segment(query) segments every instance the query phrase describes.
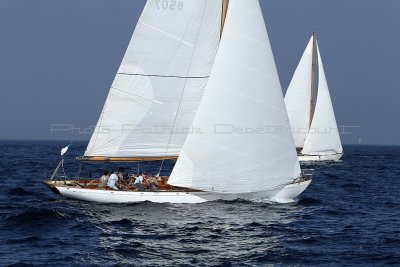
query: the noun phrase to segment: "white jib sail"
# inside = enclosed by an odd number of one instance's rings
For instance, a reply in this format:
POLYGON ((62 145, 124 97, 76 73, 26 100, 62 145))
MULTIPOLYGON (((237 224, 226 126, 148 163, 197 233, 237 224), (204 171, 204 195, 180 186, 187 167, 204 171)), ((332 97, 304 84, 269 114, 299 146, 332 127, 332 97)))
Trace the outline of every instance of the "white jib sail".
POLYGON ((283 186, 289 183, 301 173, 289 124, 280 84, 263 16, 257 0, 230 0, 224 29, 219 48, 207 87, 193 123, 194 127, 200 129, 201 133, 190 133, 169 179, 169 183, 173 185, 223 193, 241 193, 262 191, 283 186))
POLYGON ((292 129, 296 147, 303 147, 306 138, 310 127, 310 112, 311 86, 312 70, 313 38, 312 36, 305 50, 294 74, 285 96, 285 101, 290 123, 292 129))
POLYGON ((153 157, 178 156, 188 133, 202 96, 214 61, 220 38, 222 0, 213 1, 195 0, 163 1, 157 0, 148 0, 135 29, 133 36, 111 88, 96 127, 84 156, 125 157, 153 157), (174 134, 170 135, 173 128, 174 134))
POLYGON ((322 155, 342 153, 343 151, 339 134, 336 121, 331 99, 325 74, 323 65, 318 46, 317 44, 319 74, 318 93, 314 114, 312 124, 303 149, 302 153, 312 155, 322 155))

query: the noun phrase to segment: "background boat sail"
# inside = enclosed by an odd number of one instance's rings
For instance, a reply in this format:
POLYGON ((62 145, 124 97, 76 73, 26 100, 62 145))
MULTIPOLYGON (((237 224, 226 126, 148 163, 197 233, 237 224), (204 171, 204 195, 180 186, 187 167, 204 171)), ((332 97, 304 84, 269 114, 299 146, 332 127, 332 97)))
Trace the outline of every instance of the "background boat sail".
POLYGON ((258 0, 231 0, 226 12, 226 1, 182 1, 182 13, 158 7, 159 1, 149 0, 140 19, 120 69, 114 82, 94 133, 84 156, 85 160, 131 161, 140 160, 162 160, 173 157, 179 157, 167 183, 179 189, 156 192, 102 190, 61 186, 57 182, 47 181, 47 185, 68 197, 97 202, 120 203, 145 201, 179 203, 195 203, 219 199, 232 200, 237 198, 252 199, 269 198, 292 199, 304 191, 311 181, 302 177, 291 132, 279 131, 268 131, 268 125, 287 129, 289 125, 278 76, 265 24, 258 0), (137 126, 153 127, 160 124, 169 127, 174 131, 150 133, 137 131, 137 126), (181 134, 174 132, 181 127, 200 130, 181 134), (168 55, 158 52, 159 49, 172 49, 168 55), (124 130, 124 123, 130 123, 133 127, 124 130), (225 26, 220 41, 221 24, 225 26))
POLYGON ((341 143, 330 95, 319 49, 315 37, 314 32, 305 50, 286 93, 285 100, 290 123, 293 130, 293 135, 296 146, 299 153, 299 161, 312 161, 339 160, 343 154, 343 149, 341 143), (318 93, 316 101, 314 115, 313 112, 313 104, 315 63, 316 53, 318 57, 318 93))

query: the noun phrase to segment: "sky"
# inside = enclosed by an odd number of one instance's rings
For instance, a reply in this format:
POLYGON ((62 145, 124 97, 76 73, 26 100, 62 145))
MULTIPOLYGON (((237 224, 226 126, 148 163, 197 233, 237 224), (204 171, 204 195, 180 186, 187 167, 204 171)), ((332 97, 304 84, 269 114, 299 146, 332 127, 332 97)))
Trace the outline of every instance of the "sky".
MULTIPOLYGON (((110 87, 144 5, 143 0, 0 0, 0 139, 89 139, 92 128, 96 123, 110 87)), ((358 143, 369 144, 400 145, 400 82, 400 0, 260 0, 283 91, 285 93, 312 31, 316 32, 335 112, 343 143, 348 144, 358 143)))

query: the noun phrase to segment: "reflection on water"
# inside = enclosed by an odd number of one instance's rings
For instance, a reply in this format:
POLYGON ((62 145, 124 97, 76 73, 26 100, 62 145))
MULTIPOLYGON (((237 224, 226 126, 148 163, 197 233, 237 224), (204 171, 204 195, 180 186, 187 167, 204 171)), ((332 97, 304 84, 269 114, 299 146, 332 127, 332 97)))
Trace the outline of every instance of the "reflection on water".
POLYGON ((224 258, 240 262, 245 261, 250 253, 263 255, 270 252, 278 253, 282 248, 280 236, 276 235, 276 231, 291 223, 295 223, 297 216, 302 213, 303 207, 295 204, 287 205, 278 205, 240 201, 234 202, 217 202, 192 205, 188 204, 176 205, 146 203, 133 205, 97 205, 89 210, 90 220, 101 232, 98 243, 100 247, 116 260, 121 260, 121 255, 125 259, 132 259, 139 263, 143 260, 148 264, 149 256, 151 259, 150 263, 159 264, 170 258, 181 263, 188 262, 188 255, 196 255, 196 261, 207 262, 217 254, 224 258))

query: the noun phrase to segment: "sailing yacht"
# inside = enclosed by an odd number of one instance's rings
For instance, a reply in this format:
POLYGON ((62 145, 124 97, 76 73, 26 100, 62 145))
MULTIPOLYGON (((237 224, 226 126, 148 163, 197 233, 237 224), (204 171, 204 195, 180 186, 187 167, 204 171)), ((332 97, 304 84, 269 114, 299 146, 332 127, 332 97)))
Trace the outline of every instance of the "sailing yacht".
POLYGON ((311 182, 311 177, 301 172, 291 132, 269 132, 264 127, 270 125, 288 128, 289 124, 280 84, 265 24, 258 0, 215 0, 211 1, 195 0, 167 1, 148 0, 138 22, 129 46, 110 90, 96 127, 86 150, 80 160, 95 162, 130 162, 153 161, 160 163, 159 174, 165 160, 177 160, 170 176, 157 177, 159 190, 153 192, 144 190, 111 190, 97 185, 99 181, 86 182, 80 178, 76 180, 54 180, 55 174, 63 164, 62 160, 51 178, 44 182, 53 192, 74 199, 106 203, 126 203, 143 201, 177 203, 197 203, 214 200, 261 199, 271 198, 280 201, 293 199, 303 192, 311 182))
POLYGON ((330 95, 318 44, 314 32, 305 50, 285 95, 285 102, 294 139, 300 161, 337 161, 342 157, 343 151, 330 95), (318 58, 318 92, 313 114, 313 103, 315 72, 315 66, 316 54, 318 58))

